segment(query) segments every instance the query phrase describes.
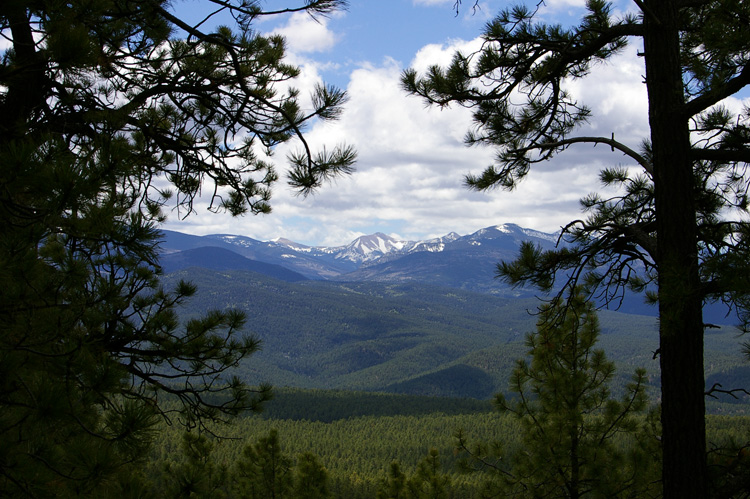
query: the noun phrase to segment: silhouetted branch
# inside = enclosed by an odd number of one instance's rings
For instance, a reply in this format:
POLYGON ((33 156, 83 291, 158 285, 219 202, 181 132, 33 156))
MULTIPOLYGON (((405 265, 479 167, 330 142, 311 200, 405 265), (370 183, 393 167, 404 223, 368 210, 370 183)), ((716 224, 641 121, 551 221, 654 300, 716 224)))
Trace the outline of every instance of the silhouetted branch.
POLYGON ((731 390, 722 389, 722 385, 719 383, 714 383, 711 389, 708 390, 704 395, 709 396, 715 399, 719 399, 713 394, 716 393, 727 394, 738 400, 739 398, 735 393, 743 393, 750 396, 750 392, 746 389, 742 388, 730 389, 731 390))

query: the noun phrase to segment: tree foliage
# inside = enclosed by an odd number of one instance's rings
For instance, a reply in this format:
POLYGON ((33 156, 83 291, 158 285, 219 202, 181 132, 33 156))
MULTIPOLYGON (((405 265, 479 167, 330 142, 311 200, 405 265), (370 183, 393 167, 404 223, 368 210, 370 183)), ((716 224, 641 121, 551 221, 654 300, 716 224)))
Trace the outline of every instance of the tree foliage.
MULTIPOLYGON (((318 86, 311 97, 312 109, 303 109, 298 91, 290 85, 300 70, 284 62, 284 40, 277 36, 262 36, 251 27, 264 15, 259 2, 207 1, 214 14, 229 13, 236 25, 211 31, 183 20, 162 0, 70 2, 25 2, 13 0, 0 4, 0 30, 9 42, 0 62, 0 219, 0 329, 0 494, 45 494, 47 490, 104 491, 117 470, 141 459, 158 414, 194 427, 257 407, 269 396, 268 386, 252 389, 227 372, 260 346, 255 338, 238 334, 244 322, 243 314, 229 310, 215 311, 181 325, 174 310, 196 290, 182 281, 169 291, 158 283, 158 224, 166 218, 163 209, 171 205, 182 217, 190 213, 198 196, 208 192, 213 210, 237 214, 270 212, 271 185, 280 177, 269 159, 276 145, 296 139, 301 149, 290 158, 289 184, 306 194, 331 177, 351 170, 356 153, 345 145, 316 154, 301 134, 312 119, 336 119, 346 95, 333 87, 318 86), (165 397, 180 399, 182 408, 171 414, 161 403, 165 397)), ((346 5, 345 1, 315 0, 291 9, 322 16, 346 5)))
POLYGON ((271 429, 267 435, 259 437, 256 442, 248 442, 248 438, 217 439, 200 432, 182 432, 179 452, 171 452, 167 462, 152 464, 149 475, 152 496, 181 497, 230 498, 234 497, 268 499, 274 498, 315 499, 331 497, 328 487, 328 473, 314 454, 307 452, 300 454, 296 461, 283 451, 277 430, 271 429), (230 460, 222 448, 234 443, 238 447, 245 444, 237 456, 230 460))
POLYGON ((401 471, 399 463, 395 461, 391 463, 387 476, 377 493, 378 499, 442 499, 453 497, 452 492, 451 476, 444 472, 439 453, 437 449, 431 448, 426 456, 420 460, 413 475, 409 477, 401 471))
POLYGON ((293 485, 292 460, 281 451, 277 430, 271 430, 268 436, 260 438, 255 444, 250 444, 245 447, 241 458, 237 463, 237 472, 240 489, 251 498, 278 498, 289 497, 293 485))
POLYGON ((229 470, 227 465, 222 463, 216 463, 213 456, 214 443, 203 434, 195 433, 183 433, 181 445, 181 453, 184 458, 179 464, 172 462, 166 464, 163 471, 163 476, 168 480, 164 491, 169 497, 226 497, 229 489, 229 470))
POLYGON ((405 89, 440 107, 455 103, 472 109, 475 127, 466 135, 466 143, 493 146, 497 152, 493 165, 465 179, 470 188, 484 190, 496 187, 511 190, 537 165, 578 144, 605 145, 625 157, 628 165, 603 169, 599 179, 606 186, 619 188, 611 197, 592 195, 581 201, 587 216, 563 227, 561 248, 547 252, 525 244, 517 261, 498 265, 498 274, 513 284, 528 283, 551 291, 561 275, 570 286, 585 285, 591 295, 616 305, 627 290, 646 293, 659 304, 665 494, 669 497, 708 494, 705 450, 702 304, 712 301, 724 301, 744 328, 748 328, 749 246, 747 163, 750 159, 749 109, 732 110, 725 100, 750 84, 748 39, 743 30, 750 16, 748 4, 739 0, 713 1, 648 0, 636 2, 637 12, 616 14, 612 2, 589 0, 579 24, 568 27, 538 21, 537 9, 521 5, 504 10, 483 30, 483 47, 475 54, 456 53, 448 67, 431 67, 424 76, 407 69, 402 80, 405 89), (577 132, 594 115, 592 110, 565 91, 570 82, 587 77, 595 64, 608 61, 633 41, 641 42, 649 104, 650 135, 640 144, 624 144, 611 134, 590 137, 577 132))
MULTIPOLYGON (((441 107, 456 103, 472 108, 475 128, 466 135, 467 145, 485 144, 498 148, 495 163, 478 175, 467 175, 466 182, 472 188, 482 190, 498 187, 511 190, 529 173, 533 165, 547 161, 576 144, 606 144, 639 168, 617 167, 603 169, 599 177, 603 187, 619 187, 619 194, 607 199, 593 194, 581 200, 587 219, 573 221, 563 229, 562 239, 569 244, 554 251, 542 251, 525 244, 518 261, 500 263, 498 270, 510 283, 529 283, 550 291, 558 277, 572 271, 576 282, 587 283, 613 301, 627 288, 640 292, 656 280, 656 236, 654 196, 654 169, 650 140, 635 146, 621 143, 613 136, 576 136, 574 131, 593 117, 592 109, 574 100, 566 90, 566 82, 586 77, 593 66, 624 50, 629 38, 643 37, 642 17, 631 15, 614 18, 610 2, 590 1, 580 25, 569 28, 536 22, 536 10, 521 5, 501 12, 485 29, 483 50, 475 54, 456 53, 449 68, 432 67, 424 77, 409 69, 403 75, 403 88, 441 107)), ((747 42, 739 33, 733 36, 717 23, 737 23, 748 16, 740 2, 696 2, 700 8, 683 10, 681 50, 686 78, 685 95, 690 101, 684 104, 697 140, 692 147, 696 217, 701 235, 699 242, 704 299, 731 301, 745 325, 744 297, 748 291, 747 272, 737 272, 748 253, 747 226, 742 219, 748 208, 746 179, 748 107, 736 114, 721 102, 750 82, 744 68, 747 61, 747 42)))
MULTIPOLYGON (((394 405, 390 413, 374 412, 378 415, 352 416, 348 413, 328 422, 290 418, 298 411, 282 412, 268 420, 268 411, 236 418, 222 433, 227 439, 211 439, 212 446, 211 457, 217 466, 228 465, 230 473, 230 481, 234 483, 237 462, 242 459, 243 448, 266 437, 276 428, 283 455, 297 458, 294 473, 298 477, 302 468, 302 454, 313 453, 328 475, 327 488, 332 497, 372 499, 379 493, 405 492, 405 482, 415 476, 419 465, 427 456, 427 446, 437 448, 443 473, 449 477, 448 497, 467 499, 482 497, 483 486, 489 477, 487 473, 463 473, 460 464, 465 454, 455 452, 456 441, 453 436, 458 428, 463 428, 466 442, 502 442, 503 463, 512 464, 512 456, 526 449, 520 422, 512 413, 493 410, 477 413, 469 405, 465 414, 446 415, 430 403, 430 410, 420 414, 405 416, 394 405), (395 484, 391 490, 387 486, 394 461, 404 482, 395 484)), ((725 484, 733 486, 744 477, 745 452, 739 445, 732 448, 731 441, 742 444, 750 427, 750 419, 746 416, 707 415, 709 447, 717 449, 711 453, 712 470, 719 472, 727 471, 725 484)), ((152 450, 152 461, 143 469, 149 491, 159 497, 166 496, 167 485, 174 475, 164 471, 166 463, 173 469, 187 462, 181 446, 184 433, 181 428, 162 424, 152 450)), ((624 456, 643 451, 642 443, 655 444, 653 436, 643 440, 622 432, 612 436, 612 446, 624 456)), ((353 406, 363 401, 362 394, 337 391, 332 396, 348 398, 353 406)), ((658 476, 658 470, 649 458, 634 461, 643 466, 645 473, 658 476)), ((652 434, 651 425, 659 423, 649 415, 638 423, 652 434)), ((617 400, 623 400, 620 391, 612 384, 617 400)), ((445 397, 436 397, 434 403, 449 402, 445 397)), ((270 409, 278 403, 276 397, 266 405, 270 409)), ((231 486, 232 492, 242 496, 240 488, 231 486)), ((373 399, 380 399, 378 394, 369 394, 373 399)), ((310 402, 302 399, 299 404, 306 405, 310 402)))
POLYGON ((494 400, 500 411, 511 415, 519 421, 522 447, 512 455, 499 443, 469 447, 463 434, 459 433, 459 447, 469 452, 468 467, 486 468, 494 471, 495 478, 487 482, 486 491, 499 497, 657 497, 658 478, 653 476, 658 463, 658 444, 654 435, 648 435, 648 420, 644 416, 647 400, 645 392, 646 377, 643 369, 637 370, 620 401, 609 393, 616 367, 596 345, 599 334, 599 326, 594 306, 579 293, 564 299, 557 299, 541 308, 536 332, 527 336, 530 359, 519 359, 509 382, 510 399, 499 393, 494 400))

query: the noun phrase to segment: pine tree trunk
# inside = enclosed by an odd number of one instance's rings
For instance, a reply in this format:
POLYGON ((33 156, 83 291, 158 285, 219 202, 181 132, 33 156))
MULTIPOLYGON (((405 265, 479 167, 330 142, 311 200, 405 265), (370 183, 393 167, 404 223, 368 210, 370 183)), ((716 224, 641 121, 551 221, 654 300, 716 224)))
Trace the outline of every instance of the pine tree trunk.
POLYGON ((653 153, 657 227, 657 261, 659 272, 660 355, 662 400, 663 485, 665 498, 707 497, 708 490, 706 462, 702 303, 697 253, 697 229, 693 195, 693 181, 688 117, 683 115, 684 97, 679 52, 679 37, 676 0, 649 0, 644 11, 646 72, 649 101, 649 115, 653 153))
POLYGON ((570 499, 579 499, 580 495, 580 457, 578 451, 579 442, 578 435, 578 425, 575 426, 575 431, 571 432, 571 449, 570 453, 571 475, 569 487, 569 495, 570 499))

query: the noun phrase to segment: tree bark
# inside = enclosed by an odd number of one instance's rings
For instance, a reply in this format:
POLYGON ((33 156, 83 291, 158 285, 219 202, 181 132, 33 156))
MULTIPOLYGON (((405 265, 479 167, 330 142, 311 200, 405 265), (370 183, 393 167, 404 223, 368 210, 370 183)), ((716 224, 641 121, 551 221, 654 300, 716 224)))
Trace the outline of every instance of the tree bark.
POLYGON ((33 111, 43 106, 46 98, 44 87, 46 66, 37 51, 25 1, 7 1, 0 9, 0 16, 8 19, 13 42, 14 57, 15 61, 11 68, 11 77, 6 79, 8 85, 6 98, 0 101, 0 113, 3 117, 0 123, 0 136, 4 142, 10 139, 16 139, 26 134, 26 123, 33 111))
POLYGON ((644 8, 646 77, 649 99, 649 115, 653 156, 657 231, 657 263, 659 271, 660 359, 661 370, 663 475, 664 498, 708 497, 708 482, 706 461, 702 302, 698 269, 697 234, 688 116, 686 116, 680 56, 677 4, 675 0, 648 0, 644 8))

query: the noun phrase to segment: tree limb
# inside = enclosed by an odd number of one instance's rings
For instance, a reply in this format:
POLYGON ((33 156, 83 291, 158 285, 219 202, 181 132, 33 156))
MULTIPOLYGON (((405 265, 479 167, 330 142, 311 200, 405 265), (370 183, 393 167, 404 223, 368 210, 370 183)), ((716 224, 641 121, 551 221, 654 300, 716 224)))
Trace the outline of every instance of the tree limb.
POLYGON ((546 150, 562 147, 577 143, 591 143, 596 144, 600 143, 608 145, 614 150, 616 149, 637 162, 652 177, 654 173, 651 164, 640 154, 622 143, 615 140, 613 134, 612 138, 592 136, 586 136, 563 139, 558 141, 536 144, 523 148, 513 150, 513 152, 524 152, 537 149, 546 150))
POLYGON ((750 64, 744 66, 739 75, 729 80, 723 85, 717 88, 713 88, 688 102, 684 105, 683 112, 686 117, 691 117, 703 111, 716 104, 722 100, 735 94, 744 87, 750 84, 750 64))

